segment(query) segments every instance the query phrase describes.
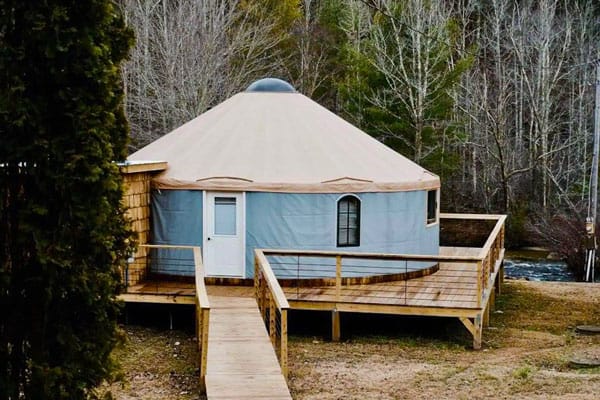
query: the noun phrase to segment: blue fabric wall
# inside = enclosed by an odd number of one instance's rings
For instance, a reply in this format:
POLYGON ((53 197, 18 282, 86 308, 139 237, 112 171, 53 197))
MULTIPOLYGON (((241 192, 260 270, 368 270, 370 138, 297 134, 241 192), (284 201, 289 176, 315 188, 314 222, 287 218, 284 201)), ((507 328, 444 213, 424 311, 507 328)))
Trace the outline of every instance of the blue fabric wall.
MULTIPOLYGON (((355 195, 361 200, 361 235, 359 247, 337 247, 337 200, 344 195, 338 194, 298 194, 251 192, 246 194, 246 277, 253 277, 253 248, 331 250, 435 255, 439 254, 439 224, 426 227, 426 191, 411 191, 409 192, 377 193, 360 193, 355 195)), ((314 268, 324 272, 313 276, 331 276, 331 261, 314 259, 310 261, 319 265, 314 268)), ((398 268, 419 269, 431 265, 424 263, 412 263, 400 266, 396 265, 392 270, 399 273, 398 268)), ((356 265, 391 264, 389 263, 368 263, 357 259, 356 265)), ((289 268, 292 277, 297 268, 292 264, 289 268)), ((293 261, 289 259, 276 258, 283 264, 293 261)))
MULTIPOLYGON (((253 277, 253 250, 257 248, 331 250, 437 255, 439 251, 439 224, 426 227, 426 190, 388 193, 360 193, 355 195, 361 200, 361 238, 359 247, 337 247, 337 201, 343 194, 302 194, 246 192, 246 277, 253 277)), ((152 200, 152 240, 158 244, 169 244, 202 245, 202 191, 178 190, 153 191, 152 200)), ((153 264, 152 269, 157 272, 185 275, 194 275, 190 252, 161 250, 156 253, 169 260, 169 264, 153 264)), ((423 263, 411 263, 407 265, 380 263, 387 273, 404 269, 417 269, 429 266, 423 263)), ((313 263, 319 264, 313 268, 324 273, 315 276, 331 276, 331 261, 312 259, 313 263)), ((357 260, 355 270, 359 271, 365 261, 357 260)), ((371 268, 374 263, 368 263, 371 268)), ((290 270, 296 270, 291 265, 290 270)), ((287 262, 281 258, 282 263, 287 262)))
MULTIPOLYGON (((152 214, 152 244, 190 245, 202 246, 203 235, 202 191, 182 190, 157 190, 152 192, 151 206, 152 214)), ((191 250, 176 250, 154 249, 151 254, 151 271, 157 273, 192 276, 194 275, 194 269, 193 256, 191 250)))

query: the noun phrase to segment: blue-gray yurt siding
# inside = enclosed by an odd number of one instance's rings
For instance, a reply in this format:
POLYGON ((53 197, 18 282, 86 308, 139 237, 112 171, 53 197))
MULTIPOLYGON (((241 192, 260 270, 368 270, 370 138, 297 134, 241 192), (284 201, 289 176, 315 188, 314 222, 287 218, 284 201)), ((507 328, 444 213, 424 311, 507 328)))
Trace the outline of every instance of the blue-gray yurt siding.
MULTIPOLYGON (((246 196, 246 277, 253 277, 253 249, 259 248, 303 249, 312 250, 336 250, 358 252, 421 254, 436 255, 439 250, 439 224, 425 225, 427 191, 410 191, 387 193, 359 193, 355 195, 361 202, 360 233, 360 247, 337 247, 337 203, 343 194, 303 194, 248 192, 246 196)), ((203 192, 191 190, 157 190, 152 193, 152 243, 203 246, 202 200, 203 192)), ((151 268, 153 272, 191 276, 195 273, 190 251, 154 250, 151 268)), ((357 260, 348 262, 344 265, 356 264, 354 271, 360 272, 363 266, 373 272, 373 266, 386 273, 426 267, 430 264, 418 263, 403 264, 395 263, 377 263, 357 260)), ((332 260, 313 259, 314 268, 316 276, 331 276, 333 269, 332 260)), ((285 271, 279 271, 278 275, 285 275, 285 271)), ((297 276, 295 269, 290 275, 297 276)))
MULTIPOLYGON (((203 215, 202 211, 203 201, 202 191, 186 190, 157 190, 152 192, 151 206, 152 214, 152 243, 157 244, 186 245, 202 246, 203 236, 203 215)), ((191 250, 177 250, 153 249, 151 256, 151 272, 163 274, 194 276, 194 264, 191 250)))
MULTIPOLYGON (((337 247, 337 202, 344 194, 299 194, 252 192, 246 194, 246 277, 253 277, 253 248, 328 250, 336 250, 356 252, 394 253, 437 255, 439 251, 439 224, 426 225, 427 191, 408 191, 385 193, 359 193, 354 195, 361 201, 360 232, 360 246, 352 247, 337 247)), ((299 273, 291 257, 279 257, 274 260, 273 267, 279 277, 288 276, 331 276, 335 268, 335 260, 305 259, 299 273)), ((430 263, 369 262, 365 260, 348 261, 346 265, 354 264, 356 275, 370 274, 376 271, 388 273, 426 268, 430 263), (360 273, 361 266, 365 268, 366 273, 360 273)))

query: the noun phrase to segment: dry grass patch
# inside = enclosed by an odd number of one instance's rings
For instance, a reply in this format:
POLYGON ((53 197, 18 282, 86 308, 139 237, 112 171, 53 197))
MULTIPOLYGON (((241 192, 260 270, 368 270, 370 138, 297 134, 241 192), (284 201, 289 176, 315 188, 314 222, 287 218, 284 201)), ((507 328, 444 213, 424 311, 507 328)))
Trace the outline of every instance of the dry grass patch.
MULTIPOLYGON (((576 335, 573 328, 579 324, 600 324, 600 286, 513 281, 506 284, 496 304, 497 313, 492 314, 491 328, 484 331, 484 348, 481 352, 468 349, 468 338, 459 326, 440 325, 438 337, 430 331, 422 334, 401 332, 395 335, 362 338, 350 335, 353 339, 339 344, 312 339, 292 337, 290 343, 291 390, 295 399, 396 399, 400 398, 423 399, 480 399, 489 398, 512 399, 596 399, 600 389, 600 373, 597 369, 573 370, 570 366, 570 360, 574 354, 600 348, 600 337, 576 335)), ((428 327, 435 332, 435 324, 428 327)))
MULTIPOLYGON (((461 324, 454 319, 376 318, 369 319, 363 316, 352 321, 342 317, 343 342, 333 343, 313 334, 326 332, 322 325, 330 319, 318 319, 316 314, 290 315, 299 330, 292 329, 289 343, 290 389, 295 400, 380 399, 559 399, 596 400, 600 391, 600 368, 576 370, 570 366, 573 355, 582 354, 600 358, 600 337, 575 334, 574 327, 579 324, 600 324, 600 285, 508 281, 496 304, 497 313, 492 313, 490 329, 484 331, 484 349, 476 352, 470 349, 471 339, 461 324)), ((108 387, 117 399, 198 399, 196 345, 192 333, 128 326, 124 329, 129 341, 114 353, 123 366, 123 380, 108 387)))
POLYGON ((199 393, 196 342, 192 334, 178 330, 168 330, 130 325, 123 327, 125 338, 124 343, 114 351, 114 356, 121 365, 121 370, 117 380, 112 384, 103 386, 102 390, 105 394, 109 394, 116 399, 148 399, 167 400, 180 399, 185 400, 200 399, 199 393))

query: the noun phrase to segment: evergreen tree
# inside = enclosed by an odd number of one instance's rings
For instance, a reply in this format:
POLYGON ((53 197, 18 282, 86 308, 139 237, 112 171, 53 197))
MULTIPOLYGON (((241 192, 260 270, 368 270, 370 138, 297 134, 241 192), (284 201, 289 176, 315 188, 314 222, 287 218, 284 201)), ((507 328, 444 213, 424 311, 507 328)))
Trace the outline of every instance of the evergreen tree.
POLYGON ((458 27, 448 8, 425 0, 414 0, 399 2, 385 0, 372 7, 367 7, 361 3, 354 14, 350 16, 347 31, 358 37, 351 37, 348 46, 349 69, 346 83, 342 88, 348 105, 345 109, 363 119, 357 122, 367 131, 388 145, 441 175, 446 175, 447 170, 456 164, 456 158, 449 146, 462 135, 455 117, 453 94, 462 73, 470 67, 473 60, 469 57, 461 58, 457 51, 458 27))
POLYGON ((0 399, 74 399, 91 397, 92 391, 111 371, 110 353, 116 341, 118 305, 116 298, 119 282, 119 269, 128 251, 127 240, 130 235, 120 202, 122 193, 119 171, 113 160, 125 159, 127 127, 122 105, 122 88, 119 67, 132 43, 132 36, 112 2, 104 0, 56 0, 40 1, 0 0, 0 166, 0 399))

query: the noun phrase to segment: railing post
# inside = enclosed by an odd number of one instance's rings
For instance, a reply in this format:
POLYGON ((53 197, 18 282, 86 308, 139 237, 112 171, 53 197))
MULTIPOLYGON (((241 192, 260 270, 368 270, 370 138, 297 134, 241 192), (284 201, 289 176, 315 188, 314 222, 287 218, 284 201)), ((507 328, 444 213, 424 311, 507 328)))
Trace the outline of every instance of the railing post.
POLYGON ((488 252, 484 258, 483 261, 483 277, 482 286, 484 290, 487 288, 488 274, 489 266, 489 262, 490 252, 488 252))
POLYGON ((197 338, 198 349, 201 353, 201 333, 202 335, 201 328, 201 311, 198 300, 196 300, 195 311, 196 322, 195 327, 196 338, 197 338))
POLYGON ((336 255, 336 301, 340 301, 341 296, 342 266, 342 258, 339 254, 337 257, 336 255))
POLYGON ((269 333, 271 340, 272 344, 276 349, 276 310, 275 303, 273 297, 273 296, 270 292, 269 299, 269 333))
POLYGON ((207 369, 208 340, 208 332, 210 313, 210 309, 201 309, 202 319, 202 330, 201 338, 197 338, 201 343, 201 354, 200 371, 201 389, 205 392, 205 380, 207 369))
POLYGON ((480 308, 481 306, 482 296, 483 292, 482 287, 483 273, 482 266, 483 260, 481 260, 477 262, 477 307, 480 308))
POLYGON ((264 276, 262 276, 262 272, 260 272, 261 276, 260 283, 260 289, 259 306, 262 316, 262 317, 264 321, 266 317, 267 307, 267 302, 266 304, 267 298, 267 285, 266 280, 264 276))
POLYGON ((259 290, 260 290, 259 284, 260 286, 259 269, 259 262, 257 257, 255 255, 254 260, 254 283, 255 297, 259 307, 259 311, 261 307, 260 302, 259 290))
POLYGON ((287 324, 287 309, 281 309, 280 313, 281 335, 280 339, 281 343, 280 352, 280 364, 283 375, 287 382, 288 376, 288 348, 287 337, 288 333, 287 324))

